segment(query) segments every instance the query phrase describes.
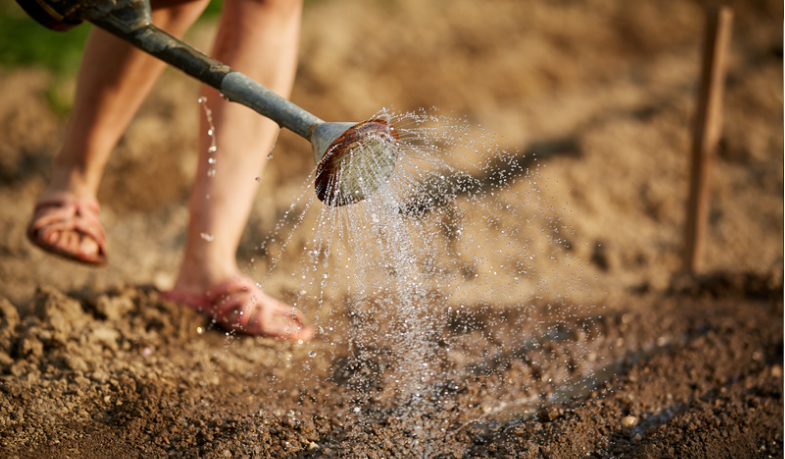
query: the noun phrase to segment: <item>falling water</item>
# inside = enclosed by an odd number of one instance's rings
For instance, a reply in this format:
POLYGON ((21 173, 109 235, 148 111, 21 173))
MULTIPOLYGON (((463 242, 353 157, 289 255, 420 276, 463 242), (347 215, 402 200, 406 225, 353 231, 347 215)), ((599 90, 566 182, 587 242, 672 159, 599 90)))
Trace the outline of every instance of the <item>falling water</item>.
MULTIPOLYGON (((212 111, 207 105, 207 98, 204 96, 200 96, 197 101, 202 108, 205 118, 205 123, 208 127, 207 134, 209 138, 210 144, 207 149, 207 176, 211 178, 216 176, 216 172, 215 166, 217 162, 215 155, 217 149, 216 130, 213 122, 212 111)), ((202 231, 200 234, 200 238, 207 242, 212 242, 214 239, 214 235, 207 231, 202 231)), ((206 200, 210 200, 210 195, 208 194, 204 196, 206 200)))
POLYGON ((215 154, 217 150, 217 145, 215 127, 213 123, 212 110, 207 105, 207 98, 203 96, 198 98, 198 102, 201 106, 205 115, 205 121, 208 127, 207 134, 210 140, 210 144, 207 150, 207 158, 208 166, 207 173, 208 177, 214 177, 216 173, 215 165, 217 161, 215 154))
POLYGON ((398 160, 390 177, 374 175, 385 166, 368 161, 355 163, 353 174, 368 198, 355 204, 334 207, 320 203, 313 195, 314 173, 262 249, 273 254, 268 270, 273 273, 290 259, 299 260, 298 287, 292 303, 313 317, 322 338, 331 342, 320 352, 330 352, 333 362, 325 377, 355 392, 345 417, 360 433, 364 422, 374 422, 379 412, 374 399, 396 400, 396 406, 387 408, 399 419, 412 449, 427 453, 427 444, 449 435, 439 414, 448 410, 447 396, 459 392, 462 380, 483 373, 490 375, 479 416, 490 415, 521 400, 506 400, 504 384, 493 381, 494 365, 506 365, 515 353, 527 353, 532 377, 537 379, 530 392, 536 399, 538 388, 572 384, 591 375, 581 365, 584 352, 579 338, 567 339, 564 334, 585 334, 579 320, 581 306, 570 301, 570 293, 587 288, 580 269, 565 269, 582 264, 570 255, 569 227, 561 218, 568 211, 552 195, 544 196, 541 169, 536 159, 510 151, 495 138, 467 122, 421 112, 398 114, 383 111, 374 116, 395 125, 399 140, 388 136, 373 142, 386 142, 398 160), (553 342, 566 342, 559 352, 548 350, 553 342), (545 365, 537 359, 559 359, 556 364, 545 365), (302 240, 295 236, 299 231, 309 233, 302 240), (487 343, 482 350, 475 347, 479 341, 487 343))

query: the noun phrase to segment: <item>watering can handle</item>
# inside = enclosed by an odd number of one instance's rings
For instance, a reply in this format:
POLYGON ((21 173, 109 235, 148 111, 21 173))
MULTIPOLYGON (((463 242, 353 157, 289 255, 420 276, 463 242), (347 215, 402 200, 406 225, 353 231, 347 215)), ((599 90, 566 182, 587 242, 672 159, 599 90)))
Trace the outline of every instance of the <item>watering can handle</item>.
POLYGON ((197 49, 179 40, 153 25, 150 14, 149 0, 16 0, 26 12, 40 23, 54 30, 66 30, 86 20, 156 57, 219 91, 228 100, 245 105, 306 139, 311 140, 314 125, 323 124, 322 120, 246 76, 211 58, 197 49))
POLYGON ((22 9, 30 16, 39 23, 50 29, 58 31, 66 31, 84 22, 78 13, 81 6, 75 4, 71 4, 54 0, 50 1, 42 0, 16 0, 22 9))

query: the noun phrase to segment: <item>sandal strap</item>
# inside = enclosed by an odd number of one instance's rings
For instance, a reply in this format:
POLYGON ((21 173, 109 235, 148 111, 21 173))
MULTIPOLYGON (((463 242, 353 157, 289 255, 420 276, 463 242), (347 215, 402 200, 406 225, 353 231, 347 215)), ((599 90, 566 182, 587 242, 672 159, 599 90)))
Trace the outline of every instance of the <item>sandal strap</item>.
POLYGON ((252 282, 246 279, 231 279, 215 285, 206 292, 207 301, 210 306, 210 311, 208 311, 217 321, 222 322, 231 314, 234 315, 233 326, 242 330, 246 330, 251 317, 254 312, 253 309, 254 302, 245 297, 246 292, 252 296, 255 286, 252 282))
MULTIPOLYGON (((276 313, 281 314, 280 310, 276 311, 274 306, 267 309, 257 306, 260 301, 253 300, 256 295, 264 295, 260 288, 250 280, 245 278, 233 278, 214 285, 208 289, 206 293, 199 295, 184 294, 173 291, 162 292, 163 297, 172 301, 184 304, 208 316, 219 324, 225 329, 237 331, 244 334, 257 335, 265 335, 259 330, 254 330, 254 325, 250 323, 255 317, 259 324, 272 319, 276 313)), ((291 307, 291 316, 295 321, 300 323, 300 329, 307 330, 303 314, 291 307)), ((310 331, 305 331, 305 335, 310 335, 310 331)))
POLYGON ((47 251, 62 255, 75 260, 93 264, 105 264, 105 253, 106 235, 99 218, 100 207, 97 201, 93 199, 77 199, 69 197, 44 199, 36 203, 32 221, 27 231, 28 238, 36 245, 47 251), (74 231, 94 240, 98 248, 98 253, 89 255, 81 252, 72 253, 66 252, 43 242, 46 238, 46 235, 53 231, 74 231))

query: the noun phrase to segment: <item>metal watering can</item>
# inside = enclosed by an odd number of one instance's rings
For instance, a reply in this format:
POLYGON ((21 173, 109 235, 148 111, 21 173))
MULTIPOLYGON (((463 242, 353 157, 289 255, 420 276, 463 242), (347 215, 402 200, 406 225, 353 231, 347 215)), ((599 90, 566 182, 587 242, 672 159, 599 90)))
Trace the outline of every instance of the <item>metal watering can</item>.
POLYGON ((36 21, 53 30, 64 31, 87 21, 111 33, 219 91, 227 100, 240 103, 271 119, 283 127, 310 141, 317 166, 315 188, 318 198, 328 205, 340 206, 361 201, 378 189, 391 174, 398 157, 398 134, 392 125, 379 118, 358 123, 335 123, 322 120, 249 78, 163 31, 152 24, 149 0, 17 0, 18 4, 36 21))

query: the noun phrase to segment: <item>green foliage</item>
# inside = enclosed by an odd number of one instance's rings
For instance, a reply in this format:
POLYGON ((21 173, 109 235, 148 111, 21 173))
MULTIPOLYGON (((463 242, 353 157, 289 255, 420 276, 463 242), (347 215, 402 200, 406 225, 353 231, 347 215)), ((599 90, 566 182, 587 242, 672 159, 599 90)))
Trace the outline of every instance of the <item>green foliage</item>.
POLYGON ((87 25, 82 25, 65 32, 58 32, 52 31, 40 25, 30 18, 11 15, 1 15, 0 20, 0 66, 6 67, 25 66, 41 66, 61 75, 71 75, 75 73, 81 58, 82 50, 91 26, 87 25))
MULTIPOLYGON (((92 25, 83 24, 64 32, 56 32, 45 28, 26 15, 15 2, 3 0, 0 6, 0 67, 37 66, 51 70, 59 78, 72 76, 76 73, 87 37, 92 25)), ((220 12, 222 0, 212 0, 206 9, 203 18, 215 18, 220 12)))
MULTIPOLYGON (((0 69, 26 66, 43 68, 52 72, 53 78, 47 96, 52 107, 57 113, 67 113, 70 109, 70 98, 65 89, 77 73, 83 50, 92 25, 86 23, 64 32, 52 31, 39 24, 27 15, 13 0, 0 0, 0 69)), ((223 0, 212 0, 207 7, 201 19, 213 20, 220 14, 223 0)))
MULTIPOLYGON (((77 72, 86 41, 92 27, 88 22, 64 32, 52 31, 41 25, 27 15, 16 2, 9 0, 0 0, 0 68, 29 67, 38 67, 50 70, 53 76, 46 94, 50 106, 56 113, 66 114, 70 111, 72 101, 68 90, 77 72)), ((211 0, 202 17, 208 19, 215 18, 220 14, 222 0, 211 0)))
POLYGON ((212 0, 207 7, 201 18, 210 18, 218 16, 220 13, 222 5, 222 0, 212 0))

